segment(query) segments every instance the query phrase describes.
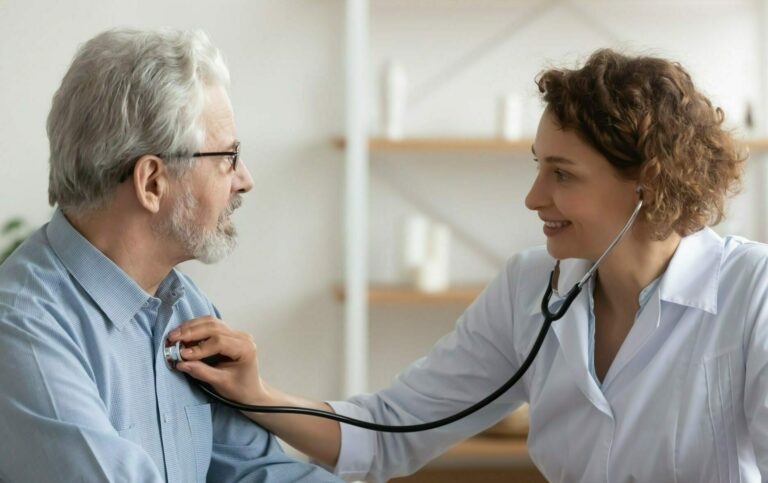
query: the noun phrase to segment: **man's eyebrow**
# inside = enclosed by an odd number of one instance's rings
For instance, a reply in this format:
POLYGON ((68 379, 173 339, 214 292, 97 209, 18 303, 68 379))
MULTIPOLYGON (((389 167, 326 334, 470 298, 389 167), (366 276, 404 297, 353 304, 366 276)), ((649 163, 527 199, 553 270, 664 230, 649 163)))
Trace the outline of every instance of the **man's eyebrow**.
MULTIPOLYGON (((572 165, 577 163, 567 158, 560 156, 545 156, 543 161, 554 164, 568 164, 572 165)), ((531 150, 534 157, 537 157, 535 150, 532 144, 531 150)))

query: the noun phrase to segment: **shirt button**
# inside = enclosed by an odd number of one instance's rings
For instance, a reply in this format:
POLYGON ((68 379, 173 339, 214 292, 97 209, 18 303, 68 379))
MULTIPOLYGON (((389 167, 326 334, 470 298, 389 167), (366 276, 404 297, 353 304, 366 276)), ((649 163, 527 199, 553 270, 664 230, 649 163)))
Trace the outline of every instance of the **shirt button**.
POLYGON ((170 423, 171 417, 170 413, 165 413, 163 419, 165 423, 170 423))
POLYGON ((143 304, 143 308, 144 306, 145 308, 149 306, 149 302, 144 302, 143 304))

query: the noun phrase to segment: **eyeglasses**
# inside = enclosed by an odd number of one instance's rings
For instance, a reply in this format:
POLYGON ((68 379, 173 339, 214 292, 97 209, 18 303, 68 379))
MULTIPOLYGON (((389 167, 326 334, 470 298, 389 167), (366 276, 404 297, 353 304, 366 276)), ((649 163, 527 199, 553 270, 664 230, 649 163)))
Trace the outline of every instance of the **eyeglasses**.
POLYGON ((237 163, 239 158, 240 152, 240 143, 239 141, 234 144, 234 151, 207 152, 198 152, 191 155, 193 157, 207 157, 222 156, 226 156, 230 157, 231 164, 232 166, 232 170, 235 171, 237 167, 237 163))
MULTIPOLYGON (((240 143, 238 140, 234 146, 234 151, 200 152, 194 153, 190 156, 194 158, 201 157, 211 157, 226 156, 230 158, 231 167, 233 172, 236 170, 240 154, 240 143)), ((134 167, 133 165, 120 177, 119 182, 121 183, 131 176, 133 172, 134 167)), ((158 154, 157 157, 169 157, 165 155, 158 154)), ((186 157, 184 156, 175 155, 171 157, 186 157)))

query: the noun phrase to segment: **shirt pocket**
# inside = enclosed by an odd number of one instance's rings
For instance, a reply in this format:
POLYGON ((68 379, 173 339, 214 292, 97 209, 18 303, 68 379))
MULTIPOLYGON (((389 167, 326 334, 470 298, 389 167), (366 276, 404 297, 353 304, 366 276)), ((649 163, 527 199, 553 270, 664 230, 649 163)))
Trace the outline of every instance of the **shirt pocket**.
POLYGON ((212 431, 211 408, 211 404, 203 404, 199 405, 186 406, 185 410, 193 448, 196 466, 197 483, 205 483, 208 470, 212 454, 212 444, 213 438, 212 431))
POLYGON ((710 420, 712 427, 716 454, 714 455, 718 474, 716 481, 723 482, 740 482, 737 443, 737 402, 733 391, 738 377, 738 355, 734 350, 708 359, 703 362, 707 389, 707 400, 710 420))

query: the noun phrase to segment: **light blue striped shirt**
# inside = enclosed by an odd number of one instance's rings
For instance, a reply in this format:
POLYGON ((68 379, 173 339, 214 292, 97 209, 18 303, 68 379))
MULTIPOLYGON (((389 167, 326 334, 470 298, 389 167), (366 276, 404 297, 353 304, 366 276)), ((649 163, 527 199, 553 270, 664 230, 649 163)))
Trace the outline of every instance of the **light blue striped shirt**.
POLYGON ((161 349, 167 332, 185 320, 209 314, 220 314, 187 276, 173 269, 161 284, 155 296, 151 296, 76 231, 59 211, 49 223, 35 233, 0 267, 0 432, 0 480, 7 482, 79 481, 184 482, 281 481, 323 482, 340 481, 322 469, 286 456, 272 435, 237 412, 211 402, 180 373, 167 368, 161 349))

